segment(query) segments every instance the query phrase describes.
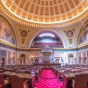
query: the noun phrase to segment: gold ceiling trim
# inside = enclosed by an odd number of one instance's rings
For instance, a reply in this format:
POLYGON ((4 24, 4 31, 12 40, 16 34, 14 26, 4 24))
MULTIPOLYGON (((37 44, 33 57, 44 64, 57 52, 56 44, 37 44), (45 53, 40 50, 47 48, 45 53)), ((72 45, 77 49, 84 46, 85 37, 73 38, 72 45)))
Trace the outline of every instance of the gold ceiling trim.
POLYGON ((15 16, 6 9, 3 5, 3 4, 0 3, 0 8, 2 12, 3 10, 4 14, 5 14, 12 19, 17 22, 21 24, 33 27, 47 28, 58 27, 60 27, 70 25, 74 23, 78 22, 84 18, 88 16, 88 11, 85 11, 83 14, 76 18, 72 20, 70 20, 66 22, 57 23, 51 24, 42 24, 34 23, 26 21, 23 20, 15 16))
POLYGON ((79 16, 83 13, 88 9, 88 1, 86 0, 1 0, 2 3, 5 7, 10 12, 17 17, 23 20, 30 22, 42 24, 49 24, 60 23, 68 21, 78 17, 79 16))

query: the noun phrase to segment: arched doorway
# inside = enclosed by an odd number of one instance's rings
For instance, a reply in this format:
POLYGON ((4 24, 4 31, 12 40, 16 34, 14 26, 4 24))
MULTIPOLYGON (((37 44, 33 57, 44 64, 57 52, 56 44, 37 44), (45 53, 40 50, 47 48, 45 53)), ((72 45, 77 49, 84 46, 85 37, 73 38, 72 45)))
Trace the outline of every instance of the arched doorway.
POLYGON ((71 52, 68 56, 68 62, 71 66, 74 62, 74 56, 71 52))
POLYGON ((39 60, 37 59, 35 59, 35 63, 39 63, 39 60))
POLYGON ((21 54, 20 57, 20 65, 25 65, 25 54, 21 54))
POLYGON ((55 63, 59 63, 59 59, 55 59, 55 63))

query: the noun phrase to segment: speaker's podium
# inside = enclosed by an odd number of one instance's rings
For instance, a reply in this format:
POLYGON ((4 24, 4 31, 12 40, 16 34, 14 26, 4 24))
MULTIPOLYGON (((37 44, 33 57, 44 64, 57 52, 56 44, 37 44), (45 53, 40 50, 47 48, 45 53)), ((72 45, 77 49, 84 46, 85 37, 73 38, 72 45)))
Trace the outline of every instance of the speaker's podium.
POLYGON ((41 66, 46 67, 57 66, 61 66, 61 64, 59 63, 53 63, 55 62, 50 63, 50 60, 43 60, 43 62, 41 63, 34 63, 34 66, 41 66))
POLYGON ((45 46, 45 47, 41 49, 41 53, 43 57, 40 58, 43 58, 41 63, 34 63, 34 65, 47 67, 56 66, 61 66, 61 64, 59 63, 52 62, 54 61, 53 54, 53 49, 51 47, 47 46, 45 46))

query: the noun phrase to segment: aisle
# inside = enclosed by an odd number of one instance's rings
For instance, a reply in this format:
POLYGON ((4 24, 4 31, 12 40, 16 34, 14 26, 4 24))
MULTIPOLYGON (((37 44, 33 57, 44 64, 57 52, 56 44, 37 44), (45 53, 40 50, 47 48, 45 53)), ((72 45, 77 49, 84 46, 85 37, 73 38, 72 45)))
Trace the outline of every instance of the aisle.
POLYGON ((36 84, 36 87, 34 88, 63 88, 63 83, 59 82, 57 78, 56 77, 56 76, 51 69, 44 69, 42 72, 41 76, 36 84))
POLYGON ((56 78, 56 76, 52 70, 50 69, 44 69, 42 72, 41 77, 44 78, 56 78))

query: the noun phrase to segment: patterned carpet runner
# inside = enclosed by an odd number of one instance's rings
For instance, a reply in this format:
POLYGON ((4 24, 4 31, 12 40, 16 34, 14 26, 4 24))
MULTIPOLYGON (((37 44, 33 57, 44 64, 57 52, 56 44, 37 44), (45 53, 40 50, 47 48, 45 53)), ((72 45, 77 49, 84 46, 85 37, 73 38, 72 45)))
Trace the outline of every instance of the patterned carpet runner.
POLYGON ((44 69, 42 72, 42 73, 38 81, 39 82, 36 82, 35 88, 63 88, 63 83, 58 80, 60 79, 56 78, 56 76, 52 70, 50 69, 44 69))

